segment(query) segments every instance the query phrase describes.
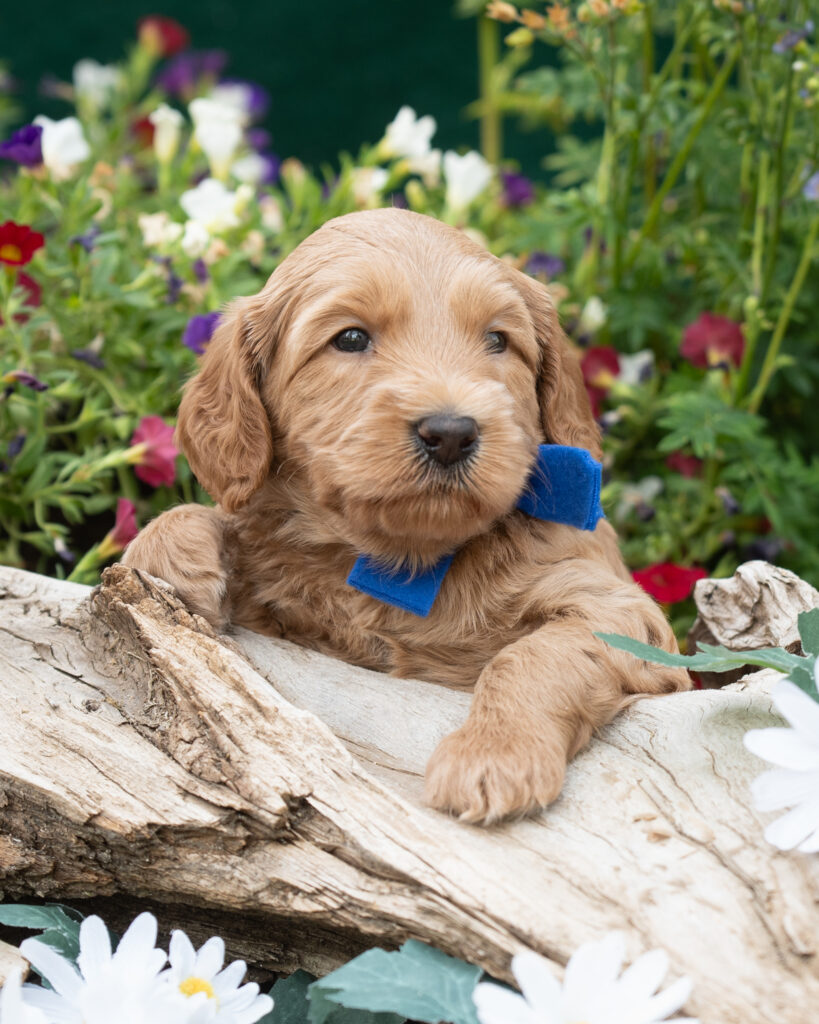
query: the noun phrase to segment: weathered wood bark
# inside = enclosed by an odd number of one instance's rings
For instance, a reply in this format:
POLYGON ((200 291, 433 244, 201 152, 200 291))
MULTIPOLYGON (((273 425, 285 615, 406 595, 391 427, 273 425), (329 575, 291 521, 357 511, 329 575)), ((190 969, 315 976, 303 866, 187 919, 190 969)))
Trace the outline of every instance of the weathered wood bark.
POLYGON ((510 955, 523 947, 535 948, 560 966, 579 943, 613 927, 625 930, 631 955, 659 945, 670 951, 675 972, 692 974, 697 986, 688 1009, 706 1024, 809 1024, 819 999, 819 858, 775 852, 761 837, 766 819, 751 809, 748 783, 764 766, 741 746, 744 729, 772 723, 768 693, 776 674, 760 673, 727 690, 683 694, 637 702, 573 761, 562 798, 541 817, 486 830, 459 824, 420 806, 422 766, 438 739, 464 718, 469 697, 454 690, 359 670, 289 644, 243 633, 227 642, 190 615, 164 586, 117 566, 89 601, 87 589, 11 570, 0 570, 0 657, 4 694, 0 707, 0 894, 6 899, 124 897, 166 906, 168 918, 215 920, 242 952, 263 950, 265 966, 324 972, 370 944, 393 945, 414 936, 507 978, 510 955))
MULTIPOLYGON (((699 643, 720 644, 733 651, 749 651, 769 647, 781 646, 793 652, 801 653, 797 621, 799 613, 819 606, 819 592, 793 573, 763 561, 751 561, 740 566, 732 577, 725 579, 704 579, 695 584, 695 598, 699 614, 688 635, 689 651, 693 652, 699 643)), ((704 686, 723 686, 740 678, 753 669, 749 666, 730 673, 700 673, 704 686)))

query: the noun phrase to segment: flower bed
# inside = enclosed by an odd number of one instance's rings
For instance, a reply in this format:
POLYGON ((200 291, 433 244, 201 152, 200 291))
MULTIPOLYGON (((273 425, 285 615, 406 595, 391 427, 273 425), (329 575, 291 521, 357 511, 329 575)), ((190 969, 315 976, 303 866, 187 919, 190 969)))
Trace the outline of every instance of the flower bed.
MULTIPOLYGON (((178 501, 207 501, 171 440, 180 389, 206 346, 225 300, 257 290, 283 257, 324 220, 365 206, 405 205, 477 233, 494 253, 528 270, 550 289, 572 339, 583 348, 583 375, 605 434, 607 480, 602 499, 638 580, 661 601, 673 603, 679 630, 690 620, 690 587, 704 574, 725 575, 750 556, 774 559, 816 583, 819 578, 816 378, 819 373, 815 253, 819 222, 819 62, 806 4, 796 4, 793 22, 782 22, 777 4, 697 3, 599 2, 577 6, 552 4, 540 12, 492 2, 480 26, 485 41, 506 33, 502 54, 483 45, 483 94, 479 104, 485 155, 434 150, 435 121, 403 107, 378 142, 316 174, 291 157, 281 162, 258 124, 267 100, 259 86, 223 78, 224 54, 190 50, 184 29, 146 18, 126 59, 114 66, 79 61, 72 84, 57 89, 74 106, 62 120, 43 118, 4 135, 0 192, 0 378, 0 513, 3 562, 89 582, 147 519, 178 501), (518 113, 560 131, 558 150, 547 159, 547 183, 533 184, 501 161, 500 118, 518 113), (581 138, 584 120, 601 128, 593 140, 581 138)), ((2 97, 0 120, 12 124, 13 111, 2 97)))

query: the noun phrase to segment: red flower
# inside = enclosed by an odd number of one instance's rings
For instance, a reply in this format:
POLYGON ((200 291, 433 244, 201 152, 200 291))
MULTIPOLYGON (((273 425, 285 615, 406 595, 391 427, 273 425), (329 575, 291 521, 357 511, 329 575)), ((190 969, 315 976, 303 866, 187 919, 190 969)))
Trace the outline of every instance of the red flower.
POLYGON ((140 45, 158 57, 167 57, 172 56, 189 46, 190 38, 188 32, 183 26, 173 19, 159 15, 151 15, 141 19, 138 23, 138 37, 140 45))
POLYGON ((594 416, 599 417, 601 409, 601 403, 608 393, 614 378, 620 374, 620 366, 618 354, 613 348, 606 346, 597 346, 586 350, 581 361, 581 367, 586 388, 592 407, 594 416))
POLYGON ((708 574, 706 570, 698 567, 684 567, 669 563, 659 563, 631 573, 634 580, 648 593, 661 603, 669 604, 684 600, 690 595, 697 580, 706 578, 708 574))
POLYGON ((32 258, 35 251, 44 245, 44 236, 25 225, 19 225, 11 221, 7 222, 0 226, 0 261, 9 265, 19 266, 27 264, 32 258))
POLYGON ((158 416, 145 416, 131 438, 131 446, 138 450, 134 461, 136 477, 155 487, 174 483, 176 470, 175 461, 179 452, 173 442, 173 427, 167 424, 158 416))
POLYGON ((155 132, 155 127, 147 116, 133 121, 130 126, 130 132, 140 148, 148 148, 152 146, 155 132))
POLYGON ((133 502, 124 498, 119 498, 117 504, 115 525, 109 535, 113 544, 122 550, 134 539, 139 531, 136 521, 136 508, 133 502))
POLYGON ((691 478, 699 476, 701 472, 703 463, 701 459, 693 455, 687 455, 678 451, 669 455, 665 460, 666 466, 673 471, 678 473, 684 477, 691 478))
POLYGON ((741 325, 727 318, 708 312, 703 312, 695 322, 686 327, 680 349, 680 354, 693 365, 702 368, 722 366, 728 364, 739 366, 743 357, 745 343, 741 325))

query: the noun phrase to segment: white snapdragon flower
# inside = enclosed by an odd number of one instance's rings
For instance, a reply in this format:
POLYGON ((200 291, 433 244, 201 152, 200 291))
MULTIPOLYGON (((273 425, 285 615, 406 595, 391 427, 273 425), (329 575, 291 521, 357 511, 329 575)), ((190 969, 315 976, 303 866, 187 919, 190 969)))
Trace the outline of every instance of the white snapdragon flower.
POLYGON ((190 102, 189 109, 194 125, 194 136, 208 160, 212 174, 217 179, 226 180, 237 151, 242 141, 244 120, 241 113, 236 107, 211 98, 201 97, 190 102))
POLYGON ((259 994, 259 986, 254 983, 240 985, 246 972, 246 964, 242 961, 234 961, 223 969, 225 950, 223 939, 216 937, 210 938, 197 952, 186 935, 180 931, 173 931, 171 938, 169 955, 170 967, 161 975, 169 985, 188 999, 198 998, 203 993, 206 1000, 196 1014, 194 1020, 216 1024, 253 1024, 273 1009, 273 998, 259 994))
POLYGON ((598 296, 592 296, 586 302, 580 315, 579 322, 580 329, 583 333, 594 334, 607 322, 608 310, 606 306, 598 296))
POLYGON ((270 161, 259 153, 250 152, 232 163, 231 174, 241 182, 253 185, 258 185, 268 173, 270 166, 270 161))
POLYGON ((434 149, 421 156, 409 158, 408 165, 410 170, 421 177, 427 187, 435 187, 440 183, 442 156, 441 150, 434 149))
POLYGON ((446 202, 451 210, 460 211, 466 209, 490 184, 493 173, 492 167, 477 151, 470 151, 462 156, 452 151, 447 151, 443 157, 443 170, 446 183, 446 202))
POLYGON ((207 229, 200 222, 193 220, 188 220, 184 227, 184 232, 181 239, 181 247, 184 253, 194 259, 203 255, 209 245, 211 236, 207 229))
POLYGON ((107 929, 99 917, 93 916, 84 920, 80 928, 80 951, 76 967, 38 939, 27 939, 21 944, 20 951, 52 986, 52 990, 26 985, 22 990, 25 1003, 44 1012, 48 1019, 65 1024, 168 1024, 190 1024, 193 1013, 205 1005, 206 996, 187 1001, 159 976, 168 957, 156 947, 157 921, 150 913, 143 913, 134 920, 122 938, 113 954, 107 929))
POLYGON ((418 118, 413 108, 406 105, 401 107, 393 121, 388 125, 382 145, 385 154, 392 157, 421 158, 429 153, 431 146, 431 139, 436 130, 436 120, 429 115, 418 118))
POLYGON ((73 70, 73 83, 78 104, 87 106, 91 111, 99 111, 108 105, 112 95, 118 88, 122 80, 122 75, 120 69, 112 65, 103 65, 93 59, 82 59, 75 64, 73 70))
POLYGON ((27 1004, 24 1000, 22 989, 22 970, 18 969, 6 979, 0 990, 0 1024, 49 1024, 48 1019, 41 1010, 27 1004))
POLYGON ((190 219, 197 222, 207 231, 212 234, 218 234, 237 226, 240 222, 239 213, 247 199, 245 190, 250 186, 242 186, 234 192, 228 189, 223 183, 212 178, 207 178, 194 188, 183 193, 180 197, 180 204, 190 219))
POLYGON ((79 165, 89 158, 91 151, 83 132, 82 123, 74 116, 55 121, 41 114, 34 119, 34 124, 42 128, 41 142, 43 161, 52 178, 56 181, 66 180, 73 176, 79 165))
POLYGON ((635 386, 643 382, 652 376, 654 368, 654 355, 651 350, 647 349, 633 354, 619 354, 619 362, 620 370, 617 378, 621 383, 631 386, 635 386))
POLYGON ((184 116, 180 112, 163 102, 158 108, 147 117, 154 127, 153 147, 157 159, 160 164, 167 164, 171 162, 177 153, 184 116))
MULTIPOLYGON (((476 987, 473 997, 481 1024, 658 1024, 680 1009, 690 995, 692 985, 688 978, 681 978, 662 991, 657 991, 668 971, 669 959, 665 952, 657 950, 644 954, 621 974, 624 956, 624 941, 621 933, 611 933, 599 941, 585 943, 573 954, 566 968, 562 985, 554 976, 547 961, 536 954, 527 952, 516 955, 512 962, 513 973, 523 994, 519 995, 492 983, 481 983, 476 987)), ((698 1024, 692 1018, 673 1018, 676 1024, 698 1024)))
MULTIPOLYGON (((749 730, 743 738, 747 750, 779 767, 761 774, 752 782, 752 793, 758 811, 770 811, 792 808, 787 813, 767 826, 764 834, 767 841, 782 850, 797 849, 802 852, 819 852, 819 704, 789 680, 781 680, 774 689, 771 696, 775 707, 791 726, 749 730)), ((819 689, 819 658, 814 667, 814 678, 819 689)))
POLYGON ((385 169, 377 167, 361 167, 352 169, 351 176, 352 189, 355 201, 358 206, 372 206, 377 203, 389 178, 389 174, 385 169))
POLYGON ((249 85, 239 82, 226 82, 215 85, 209 93, 207 98, 233 109, 242 124, 246 125, 251 118, 252 102, 252 93, 249 85))
POLYGON ((161 211, 153 214, 140 214, 137 220, 142 236, 144 245, 149 248, 160 248, 171 245, 181 237, 183 232, 183 226, 171 220, 166 212, 161 211))

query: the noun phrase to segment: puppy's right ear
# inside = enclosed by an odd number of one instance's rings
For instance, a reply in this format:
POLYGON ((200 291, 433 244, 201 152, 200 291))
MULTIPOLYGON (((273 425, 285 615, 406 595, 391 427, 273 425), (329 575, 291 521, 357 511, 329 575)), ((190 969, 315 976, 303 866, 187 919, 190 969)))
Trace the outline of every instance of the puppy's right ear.
POLYGON ((206 349, 199 372, 187 385, 180 405, 176 437, 196 476, 207 492, 229 513, 243 506, 266 478, 273 454, 270 422, 259 393, 257 355, 249 336, 248 314, 253 300, 244 299, 233 303, 227 310, 206 349))

